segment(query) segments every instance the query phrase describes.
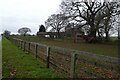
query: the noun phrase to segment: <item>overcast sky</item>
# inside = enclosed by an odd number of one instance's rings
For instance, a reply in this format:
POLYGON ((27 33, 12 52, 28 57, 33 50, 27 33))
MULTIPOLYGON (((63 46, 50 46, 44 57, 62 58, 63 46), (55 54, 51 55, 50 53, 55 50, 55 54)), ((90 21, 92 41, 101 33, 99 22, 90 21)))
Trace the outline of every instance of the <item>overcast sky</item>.
POLYGON ((59 8, 59 6, 61 2, 61 0, 0 0, 0 32, 6 30, 8 30, 14 33, 17 33, 18 29, 25 26, 31 29, 32 33, 36 33, 38 31, 39 27, 39 25, 43 24, 44 26, 44 21, 52 14, 58 13, 57 12, 59 8))

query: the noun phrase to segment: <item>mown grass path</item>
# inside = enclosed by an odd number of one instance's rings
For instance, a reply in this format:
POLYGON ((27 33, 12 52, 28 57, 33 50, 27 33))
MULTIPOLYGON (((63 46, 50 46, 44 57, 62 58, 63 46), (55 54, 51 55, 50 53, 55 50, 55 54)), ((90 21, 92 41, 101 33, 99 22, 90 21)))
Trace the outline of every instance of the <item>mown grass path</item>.
POLYGON ((3 70, 2 75, 3 73, 3 78, 56 78, 60 77, 60 76, 54 73, 53 70, 45 68, 45 65, 42 63, 41 63, 34 58, 33 59, 32 55, 25 53, 20 49, 18 48, 10 42, 10 41, 3 37, 2 42, 2 52, 3 50, 2 59, 3 65, 2 65, 3 70))

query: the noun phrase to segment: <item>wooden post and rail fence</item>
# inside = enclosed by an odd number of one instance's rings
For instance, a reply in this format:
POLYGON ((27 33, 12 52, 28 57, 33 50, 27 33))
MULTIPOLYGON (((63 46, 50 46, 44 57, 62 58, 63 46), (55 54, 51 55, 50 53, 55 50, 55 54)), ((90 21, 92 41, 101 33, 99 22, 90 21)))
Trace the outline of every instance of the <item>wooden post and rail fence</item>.
POLYGON ((48 46, 38 43, 24 41, 20 39, 10 38, 8 39, 23 50, 33 55, 34 57, 39 59, 45 63, 47 68, 51 67, 57 72, 64 74, 65 77, 76 78, 119 78, 120 74, 120 62, 119 64, 120 58, 104 56, 105 55, 100 55, 92 53, 80 51, 68 49, 54 46, 48 46))

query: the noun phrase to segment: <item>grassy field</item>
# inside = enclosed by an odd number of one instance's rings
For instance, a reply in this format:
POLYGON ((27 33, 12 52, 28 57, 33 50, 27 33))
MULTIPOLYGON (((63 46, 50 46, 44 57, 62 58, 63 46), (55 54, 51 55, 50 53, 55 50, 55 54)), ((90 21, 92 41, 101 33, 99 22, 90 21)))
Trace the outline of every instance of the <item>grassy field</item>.
POLYGON ((3 78, 58 78, 61 76, 55 73, 54 72, 52 69, 45 68, 45 64, 44 64, 40 62, 34 58, 33 57, 32 55, 25 53, 14 45, 9 41, 5 38, 3 36, 2 42, 2 46, 3 44, 2 49, 3 52, 2 56, 2 60, 3 66, 2 64, 3 68, 2 66, 3 71, 2 69, 3 78))
POLYGON ((98 43, 94 44, 87 43, 83 42, 83 41, 78 43, 74 43, 73 40, 69 39, 53 39, 45 38, 41 38, 34 36, 24 36, 26 37, 22 36, 18 36, 15 38, 18 38, 28 41, 36 42, 48 45, 52 45, 61 47, 73 49, 77 50, 90 52, 98 54, 100 54, 113 57, 118 57, 118 46, 116 42, 115 41, 114 43, 115 39, 114 37, 114 41, 109 43, 99 44, 98 43))

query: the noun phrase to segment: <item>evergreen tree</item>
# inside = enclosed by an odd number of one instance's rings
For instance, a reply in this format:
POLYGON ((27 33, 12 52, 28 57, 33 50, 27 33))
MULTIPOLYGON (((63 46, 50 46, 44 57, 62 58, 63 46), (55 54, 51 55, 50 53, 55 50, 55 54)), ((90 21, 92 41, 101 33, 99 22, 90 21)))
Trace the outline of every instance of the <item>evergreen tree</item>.
POLYGON ((42 25, 38 26, 40 27, 39 30, 39 32, 46 32, 45 27, 42 25))

